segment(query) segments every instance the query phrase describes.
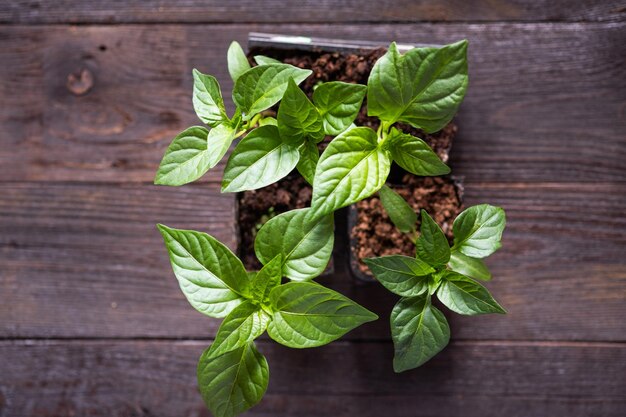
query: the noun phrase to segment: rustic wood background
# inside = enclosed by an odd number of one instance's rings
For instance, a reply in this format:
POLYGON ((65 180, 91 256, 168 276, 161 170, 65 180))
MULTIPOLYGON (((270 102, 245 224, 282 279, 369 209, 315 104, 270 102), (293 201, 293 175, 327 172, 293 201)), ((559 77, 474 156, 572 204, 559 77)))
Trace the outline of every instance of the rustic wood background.
MULTIPOLYGON (((386 318, 360 328, 337 343, 313 350, 293 351, 262 340, 259 347, 268 357, 272 374, 267 396, 249 416, 582 416, 626 416, 626 3, 622 0, 442 0, 328 0, 306 1, 215 0, 155 1, 5 0, 0 3, 0 417, 52 416, 208 416, 196 391, 195 366, 199 354, 210 342, 218 323, 195 312, 180 293, 155 226, 157 222, 209 232, 234 247, 234 198, 219 193, 220 169, 205 177, 204 182, 177 189, 150 185, 161 155, 175 133, 197 122, 191 107, 191 68, 215 74, 227 92, 231 87, 224 58, 230 40, 244 42, 251 31, 389 41, 441 43, 469 38, 471 87, 457 119, 461 129, 450 161, 456 175, 465 175, 467 204, 488 202, 506 207, 509 222, 502 251, 488 261, 496 278, 488 286, 509 312, 508 316, 450 317, 453 338, 449 348, 422 368, 397 376, 391 370, 392 347, 386 318)), ((387 318, 395 298, 376 285, 360 285, 349 278, 340 264, 336 275, 325 281, 387 318)))

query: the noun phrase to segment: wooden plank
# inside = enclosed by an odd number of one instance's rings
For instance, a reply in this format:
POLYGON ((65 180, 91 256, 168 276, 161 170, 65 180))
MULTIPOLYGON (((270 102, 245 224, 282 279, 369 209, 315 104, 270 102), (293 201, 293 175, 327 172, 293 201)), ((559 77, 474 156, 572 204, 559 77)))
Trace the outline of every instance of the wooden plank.
POLYGON ((234 216, 235 208, 233 196, 220 194, 218 189, 204 185, 178 188, 150 186, 134 186, 77 184, 73 185, 31 183, 27 184, 5 184, 0 202, 0 299, 0 318, 3 336, 10 337, 26 334, 42 336, 55 334, 61 336, 121 336, 164 335, 171 330, 174 337, 188 334, 187 316, 196 330, 202 332, 209 320, 189 308, 174 279, 162 240, 155 225, 161 223, 174 227, 206 231, 231 247, 236 248, 234 216))
MULTIPOLYGON (((197 122, 191 107, 191 67, 218 76, 229 106, 231 83, 226 73, 225 51, 232 38, 244 42, 248 31, 266 31, 382 41, 445 43, 462 38, 470 39, 470 91, 458 117, 461 132, 451 155, 454 172, 472 181, 510 181, 567 182, 622 181, 626 178, 624 137, 626 92, 618 87, 626 77, 626 64, 622 52, 626 37, 625 23, 577 24, 526 24, 368 25, 365 31, 361 25, 169 25, 49 27, 4 26, 0 28, 0 75, 5 82, 0 86, 0 138, 0 181, 91 181, 118 182, 151 181, 163 151, 177 132, 197 122)), ((221 167, 206 177, 216 181, 221 175, 221 167)))
MULTIPOLYGON (((233 195, 220 195, 214 186, 199 185, 179 188, 133 185, 30 183, 0 183, 0 296, 0 338, 67 337, 130 337, 203 338, 212 336, 220 322, 197 313, 188 305, 177 286, 155 223, 209 232, 233 248, 235 244, 233 195)), ((623 320, 626 292, 626 266, 623 255, 626 244, 624 208, 626 201, 626 184, 470 184, 466 188, 467 204, 486 202, 503 206, 508 213, 508 226, 504 238, 504 248, 489 260, 495 279, 486 285, 509 311, 507 316, 464 317, 448 314, 455 339, 582 340, 625 341, 626 325, 623 320)), ((345 240, 337 239, 336 275, 322 281, 378 313, 383 318, 351 333, 350 338, 360 340, 389 339, 388 315, 397 298, 375 283, 359 283, 347 274, 345 240)))
POLYGON ((423 0, 357 0, 287 1, 269 0, 261 2, 250 0, 233 0, 226 3, 215 0, 187 0, 174 3, 161 0, 147 2, 136 0, 121 2, 117 0, 90 1, 60 0, 52 2, 40 0, 14 0, 0 5, 0 23, 133 23, 137 22, 162 23, 190 22, 233 23, 238 22, 295 23, 299 22, 316 23, 384 22, 483 21, 591 21, 623 19, 626 6, 623 1, 615 0, 599 2, 591 0, 539 0, 492 1, 486 0, 467 2, 451 0, 435 1, 423 0))
MULTIPOLYGON (((391 368, 391 345, 387 343, 358 343, 337 342, 321 348, 301 350, 288 349, 273 343, 260 342, 258 349, 267 356, 271 371, 270 384, 265 399, 246 415, 259 416, 407 416, 419 409, 419 416, 525 416, 550 417, 558 415, 594 417, 621 416, 626 405, 626 346, 619 344, 550 344, 493 342, 477 343, 454 343, 438 356, 419 369, 401 374, 394 374, 391 368)), ((0 341, 0 375, 0 412, 7 416, 74 415, 106 416, 117 415, 157 415, 161 416, 208 415, 196 390, 195 371, 196 361, 207 342, 189 341, 0 341)))

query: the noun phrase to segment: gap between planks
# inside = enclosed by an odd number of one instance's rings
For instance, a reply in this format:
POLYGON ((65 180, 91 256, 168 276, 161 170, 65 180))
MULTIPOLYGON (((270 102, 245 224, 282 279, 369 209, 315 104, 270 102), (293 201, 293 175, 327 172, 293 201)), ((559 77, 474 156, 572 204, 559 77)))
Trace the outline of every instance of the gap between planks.
MULTIPOLYGON (((59 344, 102 344, 112 342, 116 343, 125 342, 131 343, 142 342, 158 344, 163 343, 169 344, 194 345, 200 344, 204 345, 208 342, 213 342, 214 338, 143 337, 69 337, 39 338, 35 337, 19 338, 8 338, 0 337, 0 347, 15 345, 31 346, 36 345, 59 344)), ((448 346, 483 346, 506 347, 560 347, 583 348, 591 347, 598 348, 626 348, 626 342, 616 341, 586 341, 556 340, 506 340, 502 339, 482 340, 465 339, 467 340, 452 340, 448 346)), ((365 344, 391 344, 391 339, 373 338, 375 339, 345 340, 338 340, 331 343, 336 346, 343 346, 365 344)), ((275 343, 266 337, 256 340, 262 343, 275 343)))

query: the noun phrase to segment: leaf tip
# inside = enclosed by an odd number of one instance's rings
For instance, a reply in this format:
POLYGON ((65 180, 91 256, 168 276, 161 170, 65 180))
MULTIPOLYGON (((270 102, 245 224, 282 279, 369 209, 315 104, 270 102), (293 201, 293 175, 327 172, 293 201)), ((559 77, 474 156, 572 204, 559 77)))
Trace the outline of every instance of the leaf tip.
POLYGON ((367 318, 365 322, 371 322, 375 321, 379 319, 379 316, 375 313, 372 312, 368 310, 367 309, 368 313, 367 318))
POLYGON ((169 235, 169 234, 172 229, 167 226, 160 223, 159 222, 156 226, 160 233, 164 236, 169 235))
POLYGON ((231 184, 233 184, 229 181, 223 180, 221 184, 221 193, 224 193, 231 192, 231 184))
POLYGON ((412 369, 412 367, 407 367, 406 365, 402 364, 394 358, 393 363, 393 369, 395 373, 401 373, 406 371, 412 369))

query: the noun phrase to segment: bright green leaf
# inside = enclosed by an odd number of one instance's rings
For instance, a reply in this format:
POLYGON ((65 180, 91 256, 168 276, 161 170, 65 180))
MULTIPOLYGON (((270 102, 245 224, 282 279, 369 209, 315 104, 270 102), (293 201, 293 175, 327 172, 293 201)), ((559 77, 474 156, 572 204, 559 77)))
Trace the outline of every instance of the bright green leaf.
POLYGON ((493 206, 486 204, 482 204, 465 209, 455 220, 453 225, 454 239, 454 249, 459 251, 468 256, 475 258, 483 258, 489 256, 501 247, 501 237, 506 224, 506 217, 503 208, 493 206))
POLYGON ((287 175, 296 167, 299 157, 298 145, 284 142, 280 138, 277 127, 268 125, 253 130, 238 144, 230 155, 223 175, 222 192, 234 192, 257 189, 273 183, 287 175))
POLYGON ((214 341, 210 348, 209 356, 215 357, 245 346, 257 338, 264 332, 268 325, 271 317, 259 306, 254 304, 250 301, 245 301, 231 311, 221 324, 214 341))
POLYGON ((273 117, 264 117, 259 120, 259 126, 264 126, 269 125, 278 126, 277 120, 273 117))
POLYGON ((208 171, 210 154, 207 151, 207 136, 209 132, 205 127, 190 127, 175 137, 171 144, 168 147, 160 164, 154 182, 156 184, 162 185, 179 186, 193 181, 199 178, 208 171))
POLYGON ((419 295, 427 291, 429 279, 427 276, 435 271, 433 268, 418 259, 399 255, 393 255, 376 258, 368 258, 363 260, 370 269, 379 282, 389 290, 398 295, 407 297, 419 295))
POLYGON ((334 218, 332 214, 315 220, 309 220, 308 215, 310 208, 287 211, 271 219, 258 231, 255 242, 255 251, 258 258, 262 263, 266 264, 278 255, 283 255, 283 275, 293 280, 301 281, 314 278, 322 273, 326 267, 331 257, 334 241, 334 218))
POLYGON ((179 186, 193 181, 199 178, 216 165, 228 150, 235 136, 235 130, 226 124, 221 124, 209 131, 202 127, 192 127, 185 130, 174 139, 166 151, 157 172, 154 183, 162 185, 179 186))
POLYGON ((417 215, 411 206, 407 203, 405 199, 388 186, 384 185, 379 191, 380 199, 391 220, 400 231, 404 233, 415 231, 415 227, 417 220, 417 215))
POLYGON ((395 305, 391 315, 391 330, 395 353, 393 361, 394 371, 400 372, 419 367, 438 353, 448 344, 450 336, 449 326, 444 315, 430 303, 430 298, 426 296, 403 298, 395 305))
POLYGON ((193 91, 193 105, 196 113, 203 122, 212 127, 215 127, 221 123, 228 120, 226 113, 222 96, 218 82, 213 76, 203 74, 194 68, 193 73, 194 82, 193 91))
POLYGON ((318 111, 309 100, 305 94, 291 78, 280 104, 277 116, 278 127, 280 134, 281 140, 300 144, 305 137, 311 137, 316 143, 324 139, 324 135, 321 116, 318 111))
POLYGON ((453 271, 447 271, 437 292, 438 299, 450 309, 460 314, 469 315, 474 315, 492 313, 498 313, 505 314, 506 312, 493 298, 486 288, 471 279, 453 271))
POLYGON ((236 133, 236 128, 225 124, 224 125, 220 125, 210 130, 208 136, 207 150, 209 154, 208 161, 209 159, 209 169, 217 165, 227 152, 235 137, 236 133))
POLYGON ((234 40, 230 45, 227 54, 228 71, 233 81, 235 81, 244 73, 251 68, 245 53, 239 43, 234 40))
POLYGON ((251 293, 254 300, 260 303, 266 304, 269 299, 269 295, 272 289, 280 284, 282 276, 282 255, 277 255, 270 261, 256 274, 252 283, 251 293))
POLYGON ((275 288, 271 293, 270 298, 274 312, 274 318, 268 328, 268 334, 274 340, 286 346, 296 348, 307 348, 319 346, 332 342, 351 330, 366 322, 376 320, 378 316, 338 293, 315 283, 293 282, 275 288))
POLYGON ((168 250, 173 270, 177 278, 182 291, 192 306, 206 315, 219 318, 224 317, 242 302, 242 298, 249 295, 249 282, 247 274, 240 260, 224 245, 208 234, 193 231, 173 229, 163 225, 158 225, 168 250))
POLYGON ((255 55, 254 58, 255 62, 259 65, 263 65, 276 64, 282 63, 282 62, 273 58, 261 55, 255 55))
POLYGON ((378 117, 389 124, 401 121, 431 133, 440 130, 452 119, 465 95, 468 83, 467 66, 467 41, 462 41, 439 48, 415 48, 402 55, 398 52, 395 42, 391 44, 387 53, 377 61, 373 68, 368 81, 368 93, 367 97, 368 115, 378 117))
POLYGON ((219 356, 212 356, 209 349, 205 350, 199 361, 197 371, 199 389, 203 399, 207 406, 216 417, 233 417, 247 410, 258 403, 262 398, 267 388, 269 379, 269 369, 266 359, 256 348, 253 341, 244 346, 219 356))
POLYGON ((338 135, 347 129, 357 116, 360 109, 367 90, 367 86, 336 81, 321 84, 314 90, 313 97, 313 101, 323 119, 323 129, 325 134, 334 136, 338 135))
POLYGON ((416 243, 417 255, 420 259, 435 267, 446 264, 450 258, 450 249, 447 238, 441 229, 425 210, 421 210, 421 220, 420 235, 416 243))
POLYGON ((448 264, 451 269, 466 276, 477 279, 487 281, 491 279, 492 275, 487 267, 481 259, 472 258, 457 251, 453 251, 451 254, 450 260, 448 264))
POLYGON ((313 142, 307 140, 299 147, 300 157, 297 166, 298 171, 307 182, 312 185, 314 180, 315 171, 317 164, 319 160, 319 151, 317 145, 313 142))
POLYGON ((428 287, 428 294, 432 296, 436 292, 439 287, 441 283, 442 278, 442 274, 445 274, 446 270, 441 270, 429 276, 428 287))
POLYGON ((447 165, 443 163, 437 154, 422 140, 409 134, 405 134, 395 128, 392 127, 389 140, 389 150, 394 161, 401 167, 407 171, 419 176, 436 176, 448 174, 451 170, 447 165))
POLYGON ((323 153, 317 165, 314 181, 312 201, 313 215, 318 216, 324 215, 368 197, 380 189, 384 184, 389 173, 391 161, 388 152, 382 149, 378 145, 376 132, 367 127, 357 127, 344 132, 333 140, 323 153))
POLYGON ((287 64, 271 64, 254 67, 242 74, 235 83, 233 90, 233 99, 235 103, 242 111, 244 120, 249 120, 256 114, 272 106, 282 99, 284 93, 287 88, 289 79, 293 79, 298 84, 308 77, 313 71, 298 68, 287 64))

